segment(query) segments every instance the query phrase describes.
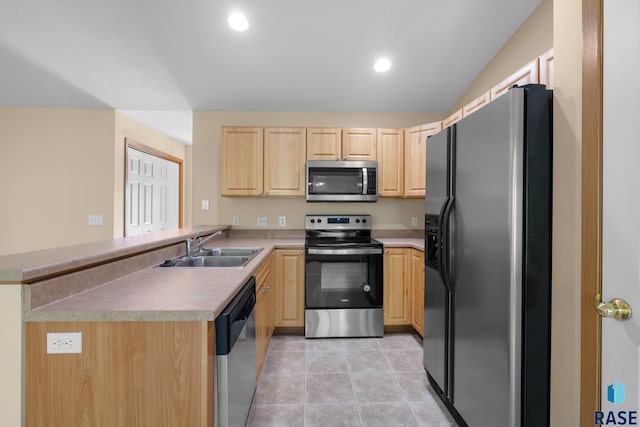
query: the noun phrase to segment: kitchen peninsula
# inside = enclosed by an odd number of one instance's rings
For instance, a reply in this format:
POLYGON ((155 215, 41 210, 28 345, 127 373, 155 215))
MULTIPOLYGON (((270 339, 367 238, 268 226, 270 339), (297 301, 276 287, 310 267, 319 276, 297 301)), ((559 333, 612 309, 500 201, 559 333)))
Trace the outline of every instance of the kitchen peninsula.
MULTIPOLYGON (((19 296, 1 301, 12 305, 6 312, 20 313, 7 324, 18 344, 3 373, 23 403, 14 416, 28 426, 95 425, 107 417, 122 425, 152 419, 165 425, 211 425, 213 417, 215 340, 213 321, 251 275, 256 275, 273 254, 296 255, 301 259, 304 237, 268 238, 239 233, 235 236, 229 226, 205 226, 0 257, 0 290, 12 289, 19 296), (205 235, 224 230, 220 238, 207 242, 207 246, 264 247, 244 268, 158 268, 158 263, 185 254, 185 239, 198 235, 205 235), (82 354, 47 354, 46 334, 50 332, 82 332, 82 354)), ((422 248, 420 239, 380 238, 388 246, 422 248)), ((279 276, 278 263, 273 262, 273 282, 290 280, 279 276)))

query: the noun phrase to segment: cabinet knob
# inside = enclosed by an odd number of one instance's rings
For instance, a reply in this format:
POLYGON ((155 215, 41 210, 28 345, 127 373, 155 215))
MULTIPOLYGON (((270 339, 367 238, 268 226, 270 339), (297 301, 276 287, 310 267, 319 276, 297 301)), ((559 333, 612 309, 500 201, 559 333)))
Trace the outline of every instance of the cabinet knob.
POLYGON ((385 250, 385 254, 389 254, 389 250, 385 250))
POLYGON ((258 195, 262 195, 262 191, 260 191, 259 190, 258 195))
POLYGON ((269 193, 269 191, 267 191, 266 190, 265 195, 268 195, 269 193))
POLYGON ((263 288, 263 293, 268 293, 269 289, 269 287, 265 286, 263 288))
POLYGON ((342 160, 347 160, 348 158, 348 156, 344 156, 344 159, 342 160))
POLYGON ((300 255, 304 255, 304 251, 300 251, 300 255))

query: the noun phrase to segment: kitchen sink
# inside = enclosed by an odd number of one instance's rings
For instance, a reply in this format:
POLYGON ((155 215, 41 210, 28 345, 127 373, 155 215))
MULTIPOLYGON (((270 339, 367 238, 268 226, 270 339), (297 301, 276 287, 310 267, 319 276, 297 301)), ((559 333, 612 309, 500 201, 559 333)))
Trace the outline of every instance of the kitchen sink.
POLYGON ((216 248, 206 248, 199 251, 193 255, 180 257, 165 261, 164 263, 159 265, 159 267, 176 267, 199 268, 213 267, 224 268, 238 268, 243 267, 260 252, 264 248, 252 247, 220 247, 216 248))
POLYGON ((249 262, 250 258, 245 256, 195 256, 191 257, 187 257, 175 260, 174 263, 175 263, 174 267, 242 267, 249 262))
POLYGON ((258 254, 264 248, 254 247, 218 247, 216 248, 205 248, 201 250, 196 254, 199 256, 212 256, 216 257, 223 256, 241 256, 252 257, 258 254))

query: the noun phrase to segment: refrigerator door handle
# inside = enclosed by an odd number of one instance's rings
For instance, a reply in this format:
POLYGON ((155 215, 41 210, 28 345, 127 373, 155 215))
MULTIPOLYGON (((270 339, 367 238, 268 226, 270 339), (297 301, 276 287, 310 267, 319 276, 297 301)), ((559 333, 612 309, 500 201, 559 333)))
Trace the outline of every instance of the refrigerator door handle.
POLYGON ((448 198, 442 217, 441 228, 442 231, 441 236, 441 243, 439 246, 441 249, 440 267, 443 280, 447 289, 451 292, 453 292, 453 282, 451 277, 450 260, 450 252, 451 248, 450 239, 450 220, 452 211, 454 206, 455 198, 448 198))
POLYGON ((451 198, 447 198, 441 210, 438 221, 439 225, 437 238, 438 242, 437 246, 438 272, 445 288, 449 291, 451 290, 447 279, 447 267, 445 259, 446 251, 444 243, 448 232, 446 222, 448 208, 451 202, 451 198))

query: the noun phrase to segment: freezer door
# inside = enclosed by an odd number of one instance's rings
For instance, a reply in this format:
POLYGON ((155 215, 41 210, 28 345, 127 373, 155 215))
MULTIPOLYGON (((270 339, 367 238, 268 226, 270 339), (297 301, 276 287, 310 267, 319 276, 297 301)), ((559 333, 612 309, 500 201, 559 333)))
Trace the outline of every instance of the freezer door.
POLYGON ((429 375, 434 389, 440 394, 443 399, 449 399, 450 389, 448 365, 448 342, 449 294, 446 289, 437 270, 429 266, 425 266, 424 320, 423 359, 425 369, 429 375))
POLYGON ((523 90, 513 90, 457 123, 456 136, 455 208, 452 217, 455 232, 452 238, 452 274, 455 285, 455 309, 452 316, 455 329, 453 339, 453 404, 464 420, 471 426, 520 426, 520 348, 522 267, 523 90))
POLYGON ((439 215, 442 208, 449 196, 449 179, 448 152, 450 133, 450 129, 448 128, 435 135, 428 137, 427 141, 426 158, 426 215, 439 215))

